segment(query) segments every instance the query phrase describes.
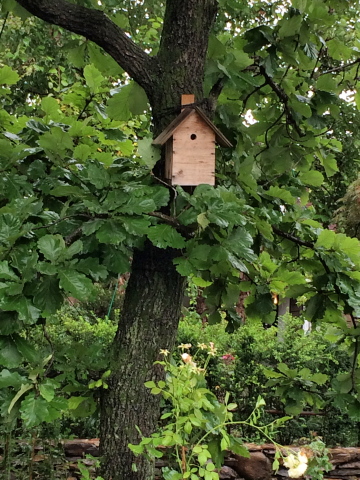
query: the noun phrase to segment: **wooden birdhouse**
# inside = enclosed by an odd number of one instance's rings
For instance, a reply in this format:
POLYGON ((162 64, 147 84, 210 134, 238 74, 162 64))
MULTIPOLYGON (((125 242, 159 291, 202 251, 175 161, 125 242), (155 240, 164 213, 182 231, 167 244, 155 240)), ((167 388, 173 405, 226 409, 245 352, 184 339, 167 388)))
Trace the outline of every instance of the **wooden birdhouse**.
POLYGON ((204 113, 200 108, 189 104, 194 104, 194 95, 182 95, 182 103, 183 107, 182 111, 153 142, 154 145, 165 146, 165 178, 171 185, 194 186, 201 184, 215 185, 215 146, 217 144, 223 147, 231 147, 232 145, 204 113))

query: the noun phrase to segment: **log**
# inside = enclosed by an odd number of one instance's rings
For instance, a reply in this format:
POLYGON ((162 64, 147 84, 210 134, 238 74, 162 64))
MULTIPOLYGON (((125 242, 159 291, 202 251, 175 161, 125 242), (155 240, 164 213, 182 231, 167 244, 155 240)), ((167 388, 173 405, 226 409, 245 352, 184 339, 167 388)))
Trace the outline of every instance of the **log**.
MULTIPOLYGON (((282 480, 289 479, 287 469, 283 466, 280 467, 276 475, 271 471, 271 466, 275 453, 275 448, 273 444, 267 444, 259 445, 252 443, 245 444, 251 455, 250 459, 246 459, 240 456, 229 454, 225 459, 220 478, 223 480, 271 480, 282 480)), ((329 449, 329 458, 334 468, 329 472, 324 474, 324 480, 360 480, 360 447, 337 447, 329 449)), ((64 440, 60 443, 63 445, 65 459, 68 463, 67 468, 70 476, 75 478, 78 474, 77 469, 77 460, 84 459, 86 464, 92 465, 93 461, 85 459, 87 454, 93 457, 99 457, 99 439, 77 439, 75 440, 64 440)), ((41 443, 36 446, 36 455, 33 460, 38 464, 46 460, 41 443)), ((166 457, 156 460, 157 474, 156 478, 160 480, 161 468, 166 465, 166 457)), ((289 449, 296 452, 303 448, 298 446, 283 447, 284 454, 289 449)), ((49 445, 58 446, 58 443, 49 441, 49 445)), ((55 468, 64 468, 64 465, 55 465, 55 468)), ((25 444, 26 442, 19 441, 19 444, 25 444)), ((3 452, 0 443, 0 454, 3 452)))

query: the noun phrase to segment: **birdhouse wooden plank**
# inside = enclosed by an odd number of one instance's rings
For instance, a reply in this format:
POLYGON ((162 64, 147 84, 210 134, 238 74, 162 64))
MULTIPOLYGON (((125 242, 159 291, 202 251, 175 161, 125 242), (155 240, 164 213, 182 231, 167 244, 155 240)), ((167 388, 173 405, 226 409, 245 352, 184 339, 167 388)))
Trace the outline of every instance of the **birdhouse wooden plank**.
POLYGON ((226 138, 208 118, 200 108, 189 105, 194 103, 194 95, 183 95, 182 100, 183 110, 153 142, 153 144, 158 145, 165 146, 165 178, 171 185, 194 186, 201 184, 206 184, 215 185, 215 147, 216 143, 224 147, 231 147, 232 145, 226 138))

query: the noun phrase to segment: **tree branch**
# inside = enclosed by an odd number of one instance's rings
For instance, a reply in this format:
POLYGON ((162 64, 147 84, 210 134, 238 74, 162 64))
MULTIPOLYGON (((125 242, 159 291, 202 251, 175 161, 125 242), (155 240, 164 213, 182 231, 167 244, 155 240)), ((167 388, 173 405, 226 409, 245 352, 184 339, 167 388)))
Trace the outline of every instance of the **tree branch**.
POLYGON ((18 3, 32 14, 49 23, 57 25, 77 34, 81 35, 97 44, 106 51, 139 85, 143 87, 147 94, 151 93, 153 87, 153 83, 151 75, 154 71, 156 64, 155 58, 148 55, 129 38, 122 29, 113 22, 102 11, 85 7, 71 3, 65 0, 17 0, 18 3))
POLYGON ((300 137, 304 137, 306 135, 301 129, 297 123, 294 117, 288 104, 289 98, 283 89, 277 84, 274 81, 266 72, 264 67, 260 67, 260 72, 264 77, 266 82, 271 88, 278 97, 281 102, 283 103, 286 115, 287 121, 294 129, 300 137))
POLYGON ((1 38, 5 28, 9 15, 9 12, 7 12, 3 21, 3 22, 0 33, 0 38, 1 38))
POLYGON ((300 238, 288 233, 281 230, 274 226, 272 228, 275 234, 291 241, 297 244, 298 245, 313 249, 314 249, 314 244, 311 242, 300 239, 300 238))
POLYGON ((354 61, 337 67, 335 67, 329 70, 322 72, 318 74, 318 77, 326 74, 340 72, 345 70, 348 68, 360 63, 360 58, 359 58, 354 61))

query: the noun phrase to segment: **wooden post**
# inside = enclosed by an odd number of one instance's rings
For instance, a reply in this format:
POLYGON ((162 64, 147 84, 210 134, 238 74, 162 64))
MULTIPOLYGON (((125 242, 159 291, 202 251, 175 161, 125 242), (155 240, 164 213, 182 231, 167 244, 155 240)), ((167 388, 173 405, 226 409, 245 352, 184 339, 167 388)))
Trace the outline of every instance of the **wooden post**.
POLYGON ((195 101, 195 96, 192 94, 185 94, 181 95, 181 104, 182 106, 194 103, 195 101))

